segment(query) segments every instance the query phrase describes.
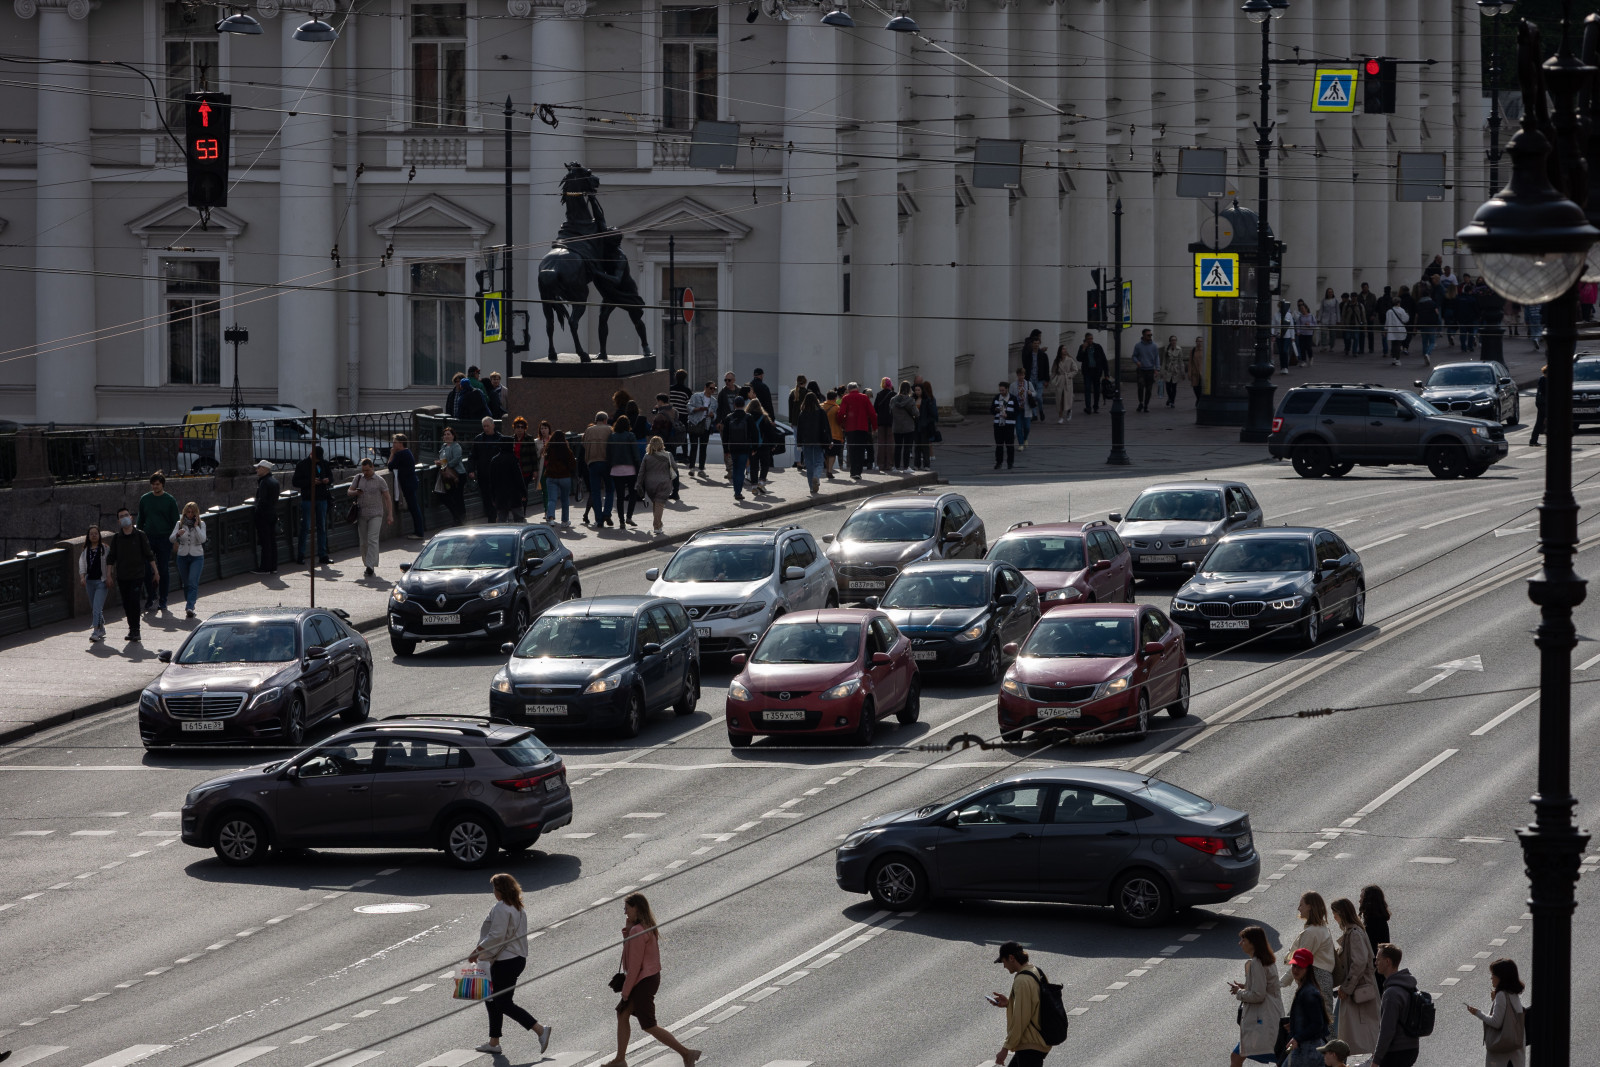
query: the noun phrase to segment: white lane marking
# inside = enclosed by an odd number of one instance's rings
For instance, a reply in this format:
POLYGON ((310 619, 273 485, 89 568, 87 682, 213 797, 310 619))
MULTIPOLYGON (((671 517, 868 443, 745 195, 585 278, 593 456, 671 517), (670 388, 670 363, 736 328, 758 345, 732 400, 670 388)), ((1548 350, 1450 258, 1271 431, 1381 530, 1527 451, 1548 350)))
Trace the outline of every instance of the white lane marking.
POLYGON ((1485 507, 1432 522, 1418 527, 1419 530, 1428 530, 1443 525, 1455 522, 1465 518, 1484 513, 1493 508, 1485 507))
POLYGON ((418 1066, 421 1067, 461 1067, 486 1054, 470 1049, 452 1049, 438 1055, 418 1066))
POLYGON ((355 1051, 348 1048, 306 1064, 306 1067, 351 1067, 384 1054, 381 1050, 371 1050, 355 1051))
POLYGON ((569 833, 563 834, 563 838, 579 840, 591 838, 597 835, 593 832, 579 832, 575 833, 569 833))
POLYGON ((1361 546, 1355 546, 1354 550, 1358 553, 1407 537, 1409 533, 1399 533, 1373 541, 1361 546))
POLYGON ((40 837, 49 835, 55 832, 54 830, 24 830, 15 832, 11 836, 35 836, 40 837))
POLYGON ((160 1044, 136 1044, 92 1062, 84 1067, 125 1067, 170 1048, 170 1045, 160 1044))
POLYGON ((248 1046, 231 1051, 201 1062, 195 1067, 237 1067, 267 1053, 274 1052, 277 1046, 248 1046))
POLYGON ((624 815, 623 818, 634 819, 654 819, 663 817, 665 813, 661 812, 631 812, 624 815))
POLYGON ((1377 810, 1394 797, 1452 756, 1457 753, 1458 749, 1446 749, 1412 772, 1356 812, 1356 816, 1364 817, 1377 810))
POLYGON ((762 1066, 765 1067, 811 1067, 814 1061, 786 1060, 774 1060, 762 1066))
POLYGON ((1471 733, 1473 737, 1483 736, 1521 710, 1537 701, 1540 693, 1536 692, 1526 697, 1505 711, 1501 712, 1471 733))
POLYGON ((85 830, 73 831, 70 836, 101 837, 114 835, 116 830, 97 830, 85 830))
POLYGON ((1595 655, 1574 669, 1581 671, 1585 671, 1595 664, 1600 662, 1600 655, 1595 655))
POLYGON ((1458 672, 1467 671, 1483 672, 1484 668, 1479 654, 1437 665, 1432 668, 1441 672, 1410 689, 1407 693, 1414 694, 1421 693, 1458 672))
POLYGON ((1454 858, 1423 856, 1419 857, 1413 857, 1409 862, 1414 863, 1443 865, 1453 864, 1457 861, 1454 858))
POLYGON ((8 1062, 15 1067, 23 1067, 65 1050, 68 1046, 57 1046, 40 1045, 21 1048, 14 1053, 8 1062))
POLYGON ((121 817, 130 814, 126 811, 104 811, 100 812, 90 813, 90 817, 121 817))

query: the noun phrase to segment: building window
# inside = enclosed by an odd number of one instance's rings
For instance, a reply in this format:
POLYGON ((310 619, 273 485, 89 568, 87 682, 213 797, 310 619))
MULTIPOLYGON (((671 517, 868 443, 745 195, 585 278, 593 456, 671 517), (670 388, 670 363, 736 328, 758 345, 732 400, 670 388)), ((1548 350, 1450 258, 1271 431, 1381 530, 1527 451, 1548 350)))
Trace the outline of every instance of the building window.
POLYGON ((175 128, 181 127, 184 120, 183 102, 185 94, 217 86, 218 46, 213 14, 197 5, 177 2, 169 2, 164 5, 163 41, 167 122, 175 128))
POLYGON ((447 385, 455 373, 464 371, 466 366, 466 314, 465 291, 466 265, 463 260, 410 263, 411 381, 413 385, 447 385))
POLYGON ((691 130, 697 121, 713 121, 717 120, 718 84, 718 7, 666 7, 662 9, 662 126, 671 130, 691 130))
POLYGON ((220 259, 162 259, 162 270, 165 288, 166 340, 169 383, 195 385, 221 384, 220 259))
POLYGON ((418 127, 460 126, 465 124, 467 19, 465 3, 419 3, 411 5, 410 31, 412 78, 412 122, 418 127))

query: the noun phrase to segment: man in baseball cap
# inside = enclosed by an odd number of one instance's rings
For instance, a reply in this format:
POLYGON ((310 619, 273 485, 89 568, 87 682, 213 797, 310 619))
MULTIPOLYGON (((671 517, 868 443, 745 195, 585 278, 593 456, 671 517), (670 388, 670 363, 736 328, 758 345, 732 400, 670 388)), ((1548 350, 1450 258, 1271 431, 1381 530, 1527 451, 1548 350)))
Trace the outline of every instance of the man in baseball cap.
POLYGON ((252 573, 271 574, 276 572, 278 564, 277 554, 278 540, 278 501, 280 493, 280 485, 273 475, 273 464, 263 458, 254 466, 258 480, 253 500, 253 516, 259 553, 259 563, 252 573))
POLYGON ((1340 1039, 1334 1039, 1322 1046, 1318 1047, 1317 1051, 1323 1053, 1323 1059, 1324 1067, 1346 1067, 1346 1062, 1350 1054, 1350 1049, 1347 1043, 1340 1039))

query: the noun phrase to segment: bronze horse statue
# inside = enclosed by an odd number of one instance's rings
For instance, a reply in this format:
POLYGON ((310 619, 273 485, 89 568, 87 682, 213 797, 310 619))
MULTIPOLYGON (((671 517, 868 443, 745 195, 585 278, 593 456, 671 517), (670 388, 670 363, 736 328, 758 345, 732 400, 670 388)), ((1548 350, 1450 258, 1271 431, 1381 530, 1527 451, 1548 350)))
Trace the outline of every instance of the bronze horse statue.
POLYGON ((598 179, 580 163, 570 162, 560 190, 567 215, 554 247, 539 261, 538 282, 547 331, 548 361, 558 360, 553 335, 557 319, 570 329, 575 349, 582 363, 591 361, 579 338, 580 323, 587 306, 591 282, 601 297, 598 325, 599 360, 607 360, 608 318, 616 307, 624 308, 634 324, 645 356, 652 356, 644 321, 644 304, 621 248, 621 234, 608 227, 597 199, 598 179))

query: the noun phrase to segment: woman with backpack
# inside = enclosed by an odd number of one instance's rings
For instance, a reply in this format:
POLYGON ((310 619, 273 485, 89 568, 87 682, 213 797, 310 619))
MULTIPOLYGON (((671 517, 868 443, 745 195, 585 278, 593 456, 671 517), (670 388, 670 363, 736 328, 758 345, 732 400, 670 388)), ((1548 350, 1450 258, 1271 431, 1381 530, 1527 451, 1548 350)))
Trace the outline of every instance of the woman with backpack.
POLYGON ((1526 1013, 1519 997, 1525 987, 1519 976, 1516 963, 1507 957, 1493 961, 1489 966, 1492 997, 1491 1011, 1487 1014, 1469 1004, 1465 1009, 1483 1022, 1483 1039, 1486 1049, 1485 1067, 1526 1067, 1526 1013))
POLYGON ((1238 1015, 1239 1041, 1231 1054, 1230 1067, 1241 1067, 1246 1060, 1276 1064, 1275 1050, 1283 1009, 1280 984, 1275 957, 1263 928, 1252 925, 1241 930, 1238 945, 1247 958, 1244 982, 1229 982, 1230 992, 1240 1004, 1238 1015))

